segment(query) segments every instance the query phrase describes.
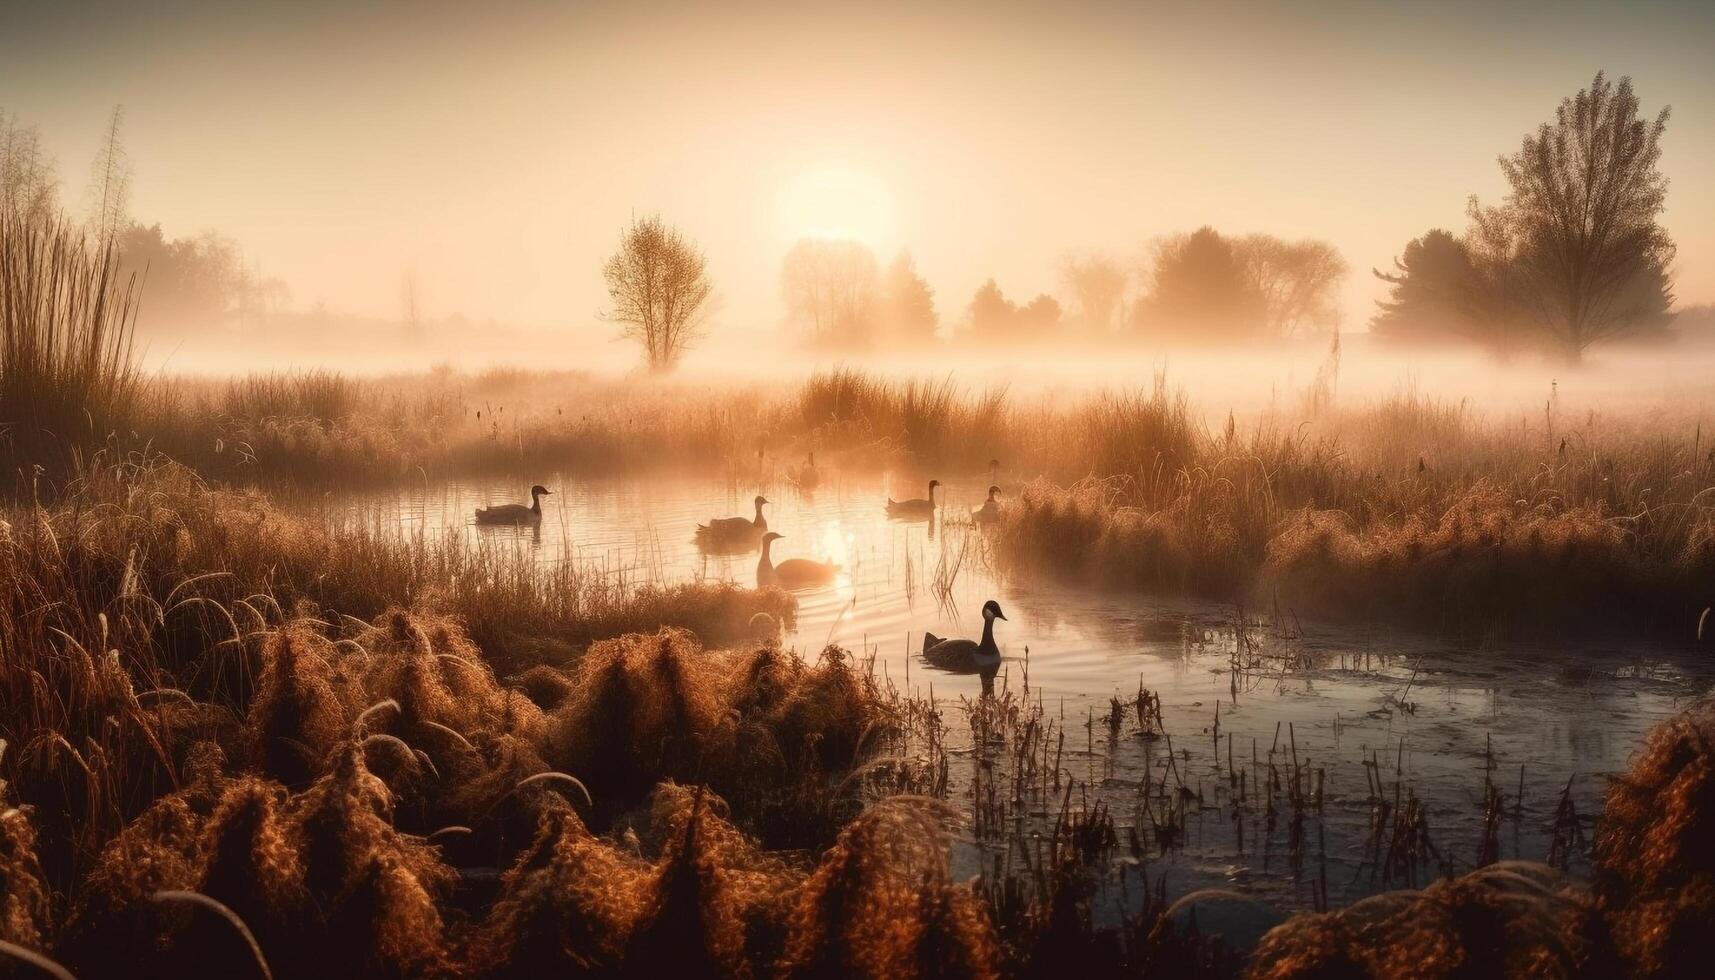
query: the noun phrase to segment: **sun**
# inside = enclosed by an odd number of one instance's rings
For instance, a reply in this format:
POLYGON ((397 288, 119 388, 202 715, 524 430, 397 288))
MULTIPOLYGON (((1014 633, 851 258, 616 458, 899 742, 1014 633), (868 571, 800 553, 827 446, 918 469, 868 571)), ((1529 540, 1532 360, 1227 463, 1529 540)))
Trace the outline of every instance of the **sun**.
POLYGON ((781 228, 790 239, 814 238, 854 240, 876 248, 891 236, 894 213, 892 198, 885 185, 871 175, 849 167, 827 166, 806 171, 790 181, 782 190, 779 207, 781 228))

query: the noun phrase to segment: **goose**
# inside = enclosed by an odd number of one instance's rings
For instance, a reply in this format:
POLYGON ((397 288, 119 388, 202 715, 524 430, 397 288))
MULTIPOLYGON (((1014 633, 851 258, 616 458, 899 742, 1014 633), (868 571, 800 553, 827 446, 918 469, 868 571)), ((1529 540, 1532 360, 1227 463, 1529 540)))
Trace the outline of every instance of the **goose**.
POLYGON ((770 502, 764 497, 759 495, 754 498, 755 515, 754 520, 737 517, 713 519, 706 524, 699 524, 696 532, 699 539, 713 539, 719 541, 748 540, 767 532, 767 523, 762 512, 763 505, 770 502))
POLYGON ((819 473, 816 466, 813 452, 809 452, 805 464, 789 472, 789 477, 791 481, 803 489, 813 489, 819 484, 819 473))
POLYGON ((944 639, 927 632, 924 636, 923 657, 933 666, 956 672, 991 672, 998 668, 1001 657, 993 636, 994 620, 1006 619, 997 602, 990 599, 983 607, 984 628, 980 642, 960 638, 944 639))
POLYGON ((777 585, 786 588, 801 588, 824 584, 831 582, 841 567, 831 562, 824 563, 800 558, 787 559, 776 565, 771 560, 771 543, 785 536, 775 532, 769 532, 763 535, 761 543, 761 554, 757 568, 757 583, 759 588, 777 585))
POLYGON ((478 508, 475 513, 475 521, 480 524, 508 524, 539 523, 542 515, 540 497, 553 492, 538 484, 531 487, 532 504, 528 506, 518 503, 498 505, 486 508, 478 508))
POLYGON ((991 485, 988 490, 988 497, 984 504, 972 511, 972 519, 975 523, 984 524, 995 523, 1000 517, 1000 506, 996 496, 1000 493, 1000 487, 996 485, 991 485))
POLYGON ((931 480, 928 485, 928 498, 896 501, 891 498, 887 500, 886 509, 889 516, 894 518, 927 519, 933 516, 935 509, 934 491, 940 486, 939 480, 931 480))

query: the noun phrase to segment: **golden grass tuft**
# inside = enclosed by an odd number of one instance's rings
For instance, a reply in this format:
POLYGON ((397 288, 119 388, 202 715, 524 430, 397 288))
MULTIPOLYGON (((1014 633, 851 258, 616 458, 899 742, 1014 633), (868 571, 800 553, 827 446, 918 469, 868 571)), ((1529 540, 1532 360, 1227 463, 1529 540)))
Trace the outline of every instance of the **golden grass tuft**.
POLYGON ((8 807, 0 812, 0 939, 31 950, 41 950, 47 947, 53 928, 51 899, 36 852, 36 834, 25 808, 8 807))
POLYGON ((539 826, 536 841, 506 873, 500 897, 485 920, 476 927, 464 955, 467 971, 474 975, 501 978, 610 973, 623 954, 625 938, 640 913, 641 886, 649 874, 649 864, 591 837, 575 819, 546 815, 539 826))
POLYGON ((1616 966, 1590 895, 1544 865, 1507 861, 1434 884, 1420 892, 1394 892, 1368 898, 1340 911, 1299 915, 1268 933, 1255 952, 1247 976, 1253 980, 1363 977, 1480 978, 1544 977, 1567 978, 1610 975, 1616 966))
POLYGON ((893 797, 869 808, 846 826, 804 885, 791 918, 781 970, 783 977, 886 977, 929 975, 988 977, 997 975, 998 943, 977 898, 966 888, 949 881, 945 824, 955 816, 940 802, 920 797, 893 797))
POLYGON ((251 753, 265 772, 288 785, 303 786, 322 771, 323 760, 348 728, 349 706, 340 700, 332 680, 337 652, 326 639, 301 623, 280 630, 264 648, 264 664, 248 714, 247 729, 252 739, 251 753))
POLYGON ((1613 914, 1615 936, 1639 976, 1700 976, 1715 953, 1715 942, 1708 927, 1715 918, 1715 740, 1715 701, 1706 698, 1654 730, 1628 772, 1612 781, 1595 841, 1598 889, 1613 914))

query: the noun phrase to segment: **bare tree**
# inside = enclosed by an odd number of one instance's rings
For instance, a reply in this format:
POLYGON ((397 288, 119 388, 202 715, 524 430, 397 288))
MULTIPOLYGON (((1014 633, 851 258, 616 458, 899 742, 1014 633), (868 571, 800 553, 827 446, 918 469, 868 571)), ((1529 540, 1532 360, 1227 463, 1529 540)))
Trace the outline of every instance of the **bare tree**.
POLYGON ((1635 330, 1660 311, 1675 246, 1657 220, 1665 205, 1667 178, 1659 171, 1660 143, 1671 110, 1664 107, 1652 122, 1643 119, 1629 77, 1614 84, 1598 71, 1590 87, 1563 101, 1553 120, 1526 136, 1518 152, 1499 161, 1511 189, 1498 213, 1486 212, 1473 202, 1472 216, 1498 224, 1508 241, 1520 299, 1571 362, 1578 362, 1591 343, 1635 330), (1635 288, 1640 279, 1662 284, 1656 291, 1635 288))
POLYGON ((1289 337, 1305 326, 1333 327, 1338 325, 1339 313, 1333 297, 1334 289, 1347 272, 1346 264, 1335 247, 1327 242, 1310 239, 1288 242, 1267 234, 1252 234, 1239 240, 1234 247, 1249 289, 1253 292, 1261 314, 1265 333, 1277 337, 1289 337))
POLYGON ((809 331, 813 343, 836 346, 863 346, 871 342, 880 299, 880 270, 873 252, 859 241, 806 239, 795 244, 782 261, 782 292, 790 319, 809 331))
POLYGON ((1084 324, 1093 334, 1105 335, 1111 332, 1122 313, 1122 305, 1129 278, 1121 264, 1109 254, 1092 253, 1085 255, 1069 254, 1063 259, 1060 270, 1063 281, 1071 291, 1084 324))
POLYGON ((622 325, 622 335, 642 345, 645 362, 651 371, 670 371, 702 333, 701 329, 712 292, 703 253, 677 230, 668 226, 657 216, 636 220, 621 233, 619 249, 608 259, 603 270, 613 307, 603 318, 622 325))
POLYGON ((101 147, 92 163, 88 194, 89 228, 97 243, 104 247, 114 242, 127 221, 131 171, 129 161, 122 140, 124 108, 118 104, 112 111, 101 147))

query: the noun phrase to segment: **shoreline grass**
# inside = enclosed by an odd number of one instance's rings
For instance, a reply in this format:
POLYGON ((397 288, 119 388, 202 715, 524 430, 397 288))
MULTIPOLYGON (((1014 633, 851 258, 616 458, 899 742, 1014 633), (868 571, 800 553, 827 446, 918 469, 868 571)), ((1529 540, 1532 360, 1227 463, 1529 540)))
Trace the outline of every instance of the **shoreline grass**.
POLYGON ((889 468, 942 475, 986 473, 990 458, 1001 459, 1010 496, 998 537, 1003 568, 1022 574, 1050 573, 1095 586, 1290 606, 1308 615, 1393 620, 1461 636, 1552 633, 1591 625, 1677 636, 1715 597, 1715 450, 1696 411, 1575 411, 1550 399, 1539 417, 1493 417, 1407 389, 1361 406, 1281 409, 1209 428, 1188 398, 1159 373, 1145 390, 1020 400, 999 389, 966 394, 950 379, 896 379, 836 369, 792 386, 725 387, 508 372, 359 381, 328 374, 260 376, 228 382, 158 386, 145 413, 153 446, 221 485, 308 488, 431 480, 469 474, 580 475, 685 471, 747 485, 779 483, 802 454, 815 450, 824 468, 870 471, 889 468))

